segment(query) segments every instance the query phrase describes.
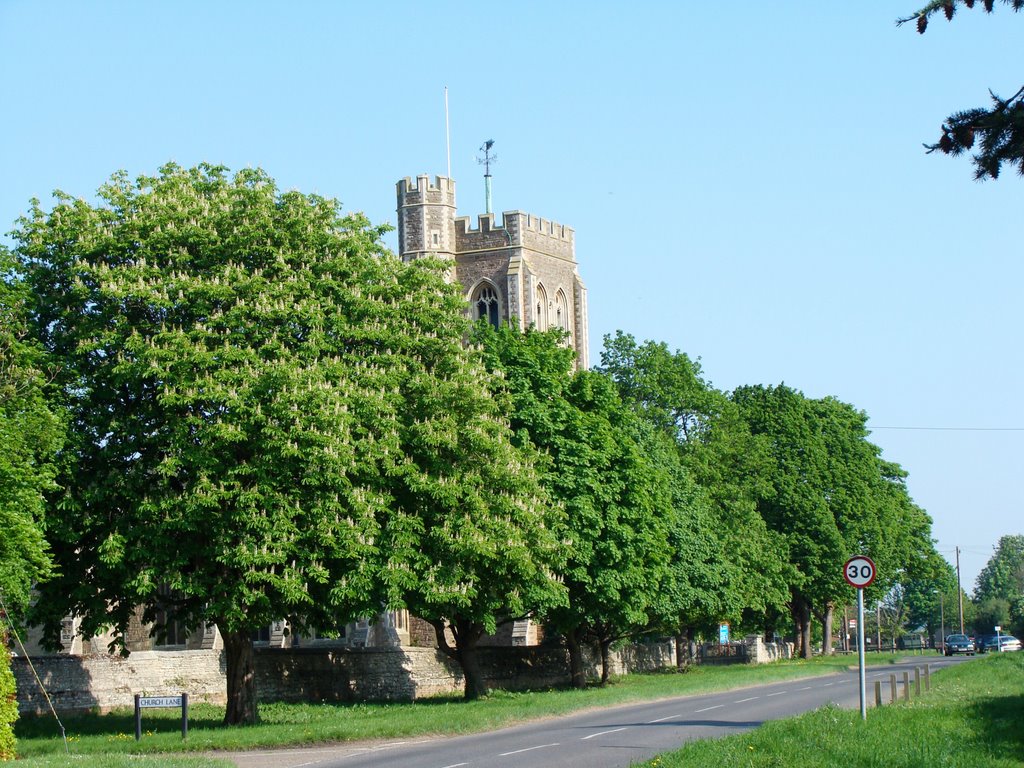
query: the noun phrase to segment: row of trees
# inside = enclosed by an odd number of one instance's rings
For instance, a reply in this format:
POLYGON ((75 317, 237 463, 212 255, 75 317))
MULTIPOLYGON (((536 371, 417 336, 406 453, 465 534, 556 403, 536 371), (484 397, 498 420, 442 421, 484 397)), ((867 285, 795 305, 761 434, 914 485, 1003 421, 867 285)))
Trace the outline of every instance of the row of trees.
POLYGON ((852 553, 869 552, 879 565, 878 596, 913 578, 930 579, 936 566, 926 515, 910 501, 899 466, 883 461, 867 437, 865 413, 832 398, 812 399, 785 385, 717 391, 687 355, 621 333, 606 339, 599 369, 575 372, 571 353, 557 334, 471 327, 444 263, 430 258, 404 264, 381 246, 382 229, 320 196, 280 191, 262 171, 167 165, 154 177, 113 176, 94 204, 60 194, 51 212, 35 203, 14 232, 16 246, 2 282, 15 319, 3 363, 21 383, 8 399, 25 422, 2 439, 21 441, 22 491, 0 488, 0 509, 26 544, 0 548, 4 592, 23 606, 28 584, 39 581, 32 618, 54 638, 68 612, 82 617, 82 632, 123 631, 140 605, 148 622, 163 615, 191 626, 216 623, 226 643, 229 724, 257 719, 251 632, 282 617, 296 630, 330 631, 357 617, 403 606, 435 627, 439 646, 463 665, 467 698, 486 692, 477 657, 478 640, 504 622, 532 615, 566 638, 575 685, 585 685, 582 647, 595 642, 606 664, 612 643, 644 632, 672 633, 684 650, 702 630, 722 620, 771 632, 793 619, 803 655, 810 656, 812 616, 829 628, 833 608, 848 598, 840 566, 852 553), (56 567, 50 570, 40 531, 44 532, 56 567))
POLYGON ((901 636, 923 631, 926 636, 936 638, 961 631, 960 618, 962 609, 964 631, 975 635, 994 634, 996 625, 1005 633, 1024 637, 1024 535, 1006 535, 1001 538, 988 562, 979 575, 972 595, 959 588, 955 569, 946 560, 936 559, 933 576, 926 578, 909 578, 898 583, 883 596, 880 606, 884 634, 896 644, 901 636))
POLYGON ((1024 639, 1024 535, 1007 535, 1000 538, 993 554, 979 575, 974 593, 975 616, 974 625, 978 633, 992 633, 997 625, 1024 639))

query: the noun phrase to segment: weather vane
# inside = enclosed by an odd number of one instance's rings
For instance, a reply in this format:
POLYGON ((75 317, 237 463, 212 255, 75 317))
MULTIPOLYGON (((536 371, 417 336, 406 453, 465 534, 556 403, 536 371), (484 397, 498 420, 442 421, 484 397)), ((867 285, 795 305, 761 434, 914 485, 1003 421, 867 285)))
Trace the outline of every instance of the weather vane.
POLYGON ((478 158, 478 164, 485 165, 485 172, 484 176, 485 184, 485 213, 489 214, 493 213, 492 208, 491 177, 490 167, 491 163, 497 161, 497 156, 491 154, 491 149, 495 143, 493 139, 489 139, 479 148, 484 154, 483 158, 478 158))

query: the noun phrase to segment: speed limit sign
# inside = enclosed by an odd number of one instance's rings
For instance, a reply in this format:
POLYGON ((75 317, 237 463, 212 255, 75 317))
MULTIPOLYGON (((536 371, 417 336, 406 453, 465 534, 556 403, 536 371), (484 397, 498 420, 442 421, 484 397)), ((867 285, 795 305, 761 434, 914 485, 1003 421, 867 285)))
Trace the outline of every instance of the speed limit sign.
POLYGON ((864 647, 864 588, 872 584, 876 576, 876 567, 873 561, 867 556, 855 556, 846 561, 843 567, 843 574, 846 582, 857 589, 857 643, 859 667, 860 708, 862 720, 866 720, 866 681, 864 647))
POLYGON ((862 589, 868 586, 874 581, 876 574, 876 568, 874 563, 869 557, 863 556, 855 556, 845 563, 843 572, 845 580, 852 586, 858 589, 862 589))

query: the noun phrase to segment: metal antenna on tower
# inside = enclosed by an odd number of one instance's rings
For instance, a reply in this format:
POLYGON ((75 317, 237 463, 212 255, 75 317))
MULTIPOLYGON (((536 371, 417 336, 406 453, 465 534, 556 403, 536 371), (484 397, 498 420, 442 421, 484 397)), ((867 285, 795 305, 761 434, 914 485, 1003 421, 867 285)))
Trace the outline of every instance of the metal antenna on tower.
POLYGON ((497 161, 497 156, 491 154, 490 150, 495 143, 493 139, 489 139, 479 148, 484 154, 484 158, 478 158, 478 164, 485 165, 485 214, 492 214, 492 201, 490 163, 497 161))

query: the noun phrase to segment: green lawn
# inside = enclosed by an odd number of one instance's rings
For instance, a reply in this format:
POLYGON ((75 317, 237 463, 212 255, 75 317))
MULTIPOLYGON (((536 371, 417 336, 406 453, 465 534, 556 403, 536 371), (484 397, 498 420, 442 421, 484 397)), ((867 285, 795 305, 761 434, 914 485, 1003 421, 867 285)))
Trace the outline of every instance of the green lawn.
POLYGON ((859 712, 828 707, 796 718, 769 723, 748 734, 711 741, 695 742, 678 751, 665 754, 643 764, 649 768, 774 768, 793 765, 802 768, 920 768, 927 765, 948 768, 1020 768, 1024 763, 1024 652, 995 655, 947 670, 934 677, 931 691, 909 702, 869 710, 867 723, 861 721, 859 712))
MULTIPOLYGON (((176 710, 146 710, 143 715, 143 741, 135 743, 133 713, 128 709, 101 715, 93 714, 63 718, 72 756, 103 755, 104 762, 92 765, 114 766, 112 755, 249 749, 364 740, 402 738, 419 735, 471 733, 496 728, 531 719, 560 715, 587 708, 692 694, 827 673, 856 664, 855 656, 750 666, 700 667, 684 673, 634 675, 618 678, 605 688, 592 687, 585 690, 557 690, 516 693, 498 691, 483 700, 469 702, 450 697, 427 699, 412 703, 388 704, 260 704, 261 724, 251 727, 224 728, 221 724, 224 708, 199 704, 190 707, 189 740, 183 743, 180 734, 180 713, 176 710)), ((85 768, 91 763, 68 760, 53 717, 25 717, 16 724, 19 756, 27 758, 52 758, 53 762, 24 762, 23 766, 79 765, 85 768)), ((216 761, 172 763, 187 768, 217 765, 216 761)), ((892 655, 871 655, 869 664, 892 662, 892 655)), ((172 765, 168 758, 160 758, 162 767, 172 765)), ((131 766, 146 766, 143 762, 133 760, 131 766)))

